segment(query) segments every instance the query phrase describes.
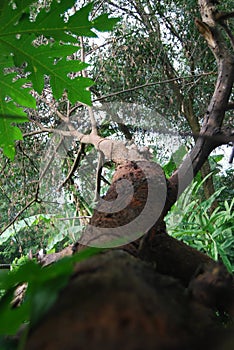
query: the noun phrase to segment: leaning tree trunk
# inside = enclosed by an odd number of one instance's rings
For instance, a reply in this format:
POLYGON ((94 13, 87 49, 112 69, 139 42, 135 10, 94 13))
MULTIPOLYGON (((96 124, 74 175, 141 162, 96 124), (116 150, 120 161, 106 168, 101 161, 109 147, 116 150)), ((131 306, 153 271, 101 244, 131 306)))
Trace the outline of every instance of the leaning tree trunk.
POLYGON ((114 175, 112 183, 104 199, 98 204, 90 224, 76 248, 79 252, 86 245, 102 245, 108 241, 108 231, 113 234, 111 242, 121 242, 123 229, 127 226, 130 240, 137 234, 137 238, 134 242, 123 241, 123 246, 108 250, 77 265, 67 287, 63 290, 55 304, 38 325, 31 329, 26 346, 28 350, 43 349, 47 350, 78 349, 125 349, 129 350, 146 349, 200 349, 211 348, 215 350, 227 349, 232 350, 234 341, 232 329, 224 329, 216 313, 234 315, 234 291, 233 278, 222 265, 214 262, 205 255, 168 236, 164 222, 164 217, 191 180, 191 167, 194 175, 199 171, 213 149, 221 144, 233 141, 233 133, 222 127, 234 81, 234 58, 221 35, 220 26, 225 30, 233 49, 234 39, 225 21, 234 14, 219 14, 214 5, 215 1, 199 0, 202 20, 196 18, 196 25, 216 57, 218 69, 218 77, 214 93, 206 112, 200 134, 193 149, 170 179, 166 180, 159 166, 141 158, 133 157, 124 145, 115 141, 102 139, 96 135, 79 135, 80 143, 91 143, 108 158, 119 164, 114 175), (117 184, 124 179, 132 181, 133 195, 128 187, 119 188, 117 184), (159 195, 149 202, 150 188, 159 195), (122 210, 116 211, 110 209, 113 202, 118 204, 122 210), (128 222, 136 222, 135 231, 128 227, 128 222), (120 189, 121 201, 117 201, 120 189), (103 210, 103 206, 107 206, 108 211, 103 210), (143 214, 145 207, 147 220, 143 214), (142 216, 142 221, 136 220, 142 216))

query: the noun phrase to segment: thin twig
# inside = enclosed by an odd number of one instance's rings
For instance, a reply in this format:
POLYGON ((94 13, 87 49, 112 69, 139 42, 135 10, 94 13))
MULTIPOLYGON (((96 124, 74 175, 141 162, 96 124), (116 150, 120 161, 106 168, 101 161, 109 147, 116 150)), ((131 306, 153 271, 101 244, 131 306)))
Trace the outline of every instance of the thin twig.
POLYGON ((8 165, 10 161, 7 157, 7 159, 0 172, 0 175, 4 173, 2 172, 4 172, 7 165, 8 165))
POLYGON ((17 214, 4 228, 0 233, 1 236, 10 226, 14 224, 17 220, 23 213, 26 210, 33 204, 36 202, 40 202, 38 198, 39 192, 39 185, 38 183, 36 190, 34 198, 23 207, 17 214))
POLYGON ((92 217, 87 215, 85 216, 79 216, 75 217, 77 216, 73 217, 65 218, 59 218, 55 220, 62 221, 66 221, 70 220, 83 219, 91 218, 92 217))
POLYGON ((178 77, 165 80, 156 82, 148 83, 140 85, 127 89, 120 91, 114 92, 107 95, 102 96, 95 99, 91 102, 96 102, 118 95, 125 93, 131 92, 133 91, 147 87, 164 84, 169 83, 174 81, 190 79, 194 79, 200 77, 204 77, 208 75, 212 75, 217 73, 211 72, 207 72, 209 73, 204 73, 194 76, 193 74, 192 76, 178 77))
POLYGON ((30 120, 30 121, 38 126, 42 132, 54 133, 65 137, 65 136, 69 137, 73 136, 77 138, 79 140, 85 135, 81 133, 73 127, 73 125, 69 123, 67 124, 70 126, 70 130, 68 131, 63 130, 59 129, 49 128, 44 127, 42 124, 37 121, 33 120, 30 120))
POLYGON ((102 6, 104 3, 105 5, 106 0, 102 0, 98 6, 92 14, 91 19, 95 19, 94 18, 99 10, 102 6))
POLYGON ((234 49, 234 37, 232 32, 226 23, 222 22, 221 23, 222 27, 223 27, 227 34, 229 38, 233 49, 234 49))
MULTIPOLYGON (((166 135, 176 136, 187 137, 191 137, 198 138, 198 137, 206 139, 216 139, 220 142, 226 143, 233 142, 234 136, 232 133, 228 134, 224 134, 210 135, 202 135, 199 133, 184 132, 168 130, 155 129, 154 132, 159 134, 166 135)), ((76 138, 82 143, 89 143, 93 144, 92 142, 92 138, 87 138, 88 141, 85 140, 86 136, 90 136, 81 133, 74 129, 74 131, 66 131, 50 128, 46 128, 42 126, 41 125, 43 132, 53 133, 66 137, 70 137, 72 136, 76 138)), ((143 132, 148 130, 140 128, 143 132)), ((39 125, 38 121, 37 124, 39 125)))
POLYGON ((46 133, 50 132, 47 130, 36 130, 31 132, 25 133, 23 134, 23 138, 33 136, 39 134, 46 133))
MULTIPOLYGON (((202 78, 209 75, 213 75, 217 73, 213 72, 209 72, 205 73, 204 71, 204 73, 196 75, 192 75, 183 77, 178 77, 161 81, 149 83, 147 83, 130 88, 108 94, 108 95, 101 96, 96 98, 92 100, 92 103, 96 102, 101 101, 108 98, 133 91, 147 87, 164 84, 169 83, 174 81, 192 79, 197 79, 202 78)), ((80 103, 73 107, 72 106, 71 112, 73 112, 77 109, 83 105, 81 104, 80 103)), ((189 83, 187 84, 193 84, 191 83, 193 82, 189 83)), ((96 94, 95 91, 94 94, 96 94)))
POLYGON ((80 162, 81 157, 84 150, 84 144, 80 144, 80 146, 75 159, 71 168, 66 178, 59 187, 58 190, 59 192, 71 178, 76 170, 80 162))

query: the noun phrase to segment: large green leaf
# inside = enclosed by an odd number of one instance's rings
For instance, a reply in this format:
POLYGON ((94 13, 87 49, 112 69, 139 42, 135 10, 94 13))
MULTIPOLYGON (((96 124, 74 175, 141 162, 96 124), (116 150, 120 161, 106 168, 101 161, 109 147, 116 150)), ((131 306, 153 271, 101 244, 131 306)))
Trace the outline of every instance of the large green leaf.
POLYGON ((75 79, 69 79, 68 74, 72 72, 78 72, 87 67, 87 64, 80 61, 67 60, 67 57, 77 51, 78 47, 70 45, 63 45, 56 42, 50 45, 43 45, 36 48, 30 44, 32 40, 30 36, 26 36, 20 40, 20 44, 17 45, 17 39, 15 39, 15 47, 16 45, 15 54, 16 56, 15 63, 20 66, 25 60, 27 63, 27 70, 31 73, 29 78, 30 78, 33 84, 33 88, 40 93, 41 93, 44 86, 44 75, 50 76, 50 84, 52 88, 53 94, 56 99, 60 99, 65 89, 67 91, 68 97, 72 103, 79 101, 90 105, 91 101, 90 92, 86 89, 94 83, 91 79, 79 77, 75 79))
POLYGON ((77 41, 78 36, 96 37, 94 29, 102 31, 111 29, 118 19, 110 19, 107 14, 91 21, 88 19, 93 6, 91 2, 66 20, 65 13, 74 6, 75 0, 69 0, 53 1, 48 12, 44 8, 33 22, 30 17, 30 6, 36 2, 32 0, 15 0, 13 4, 7 0, 1 0, 0 5, 0 145, 5 155, 12 159, 14 158, 14 141, 22 139, 22 135, 17 126, 13 126, 11 122, 26 122, 26 115, 22 107, 35 108, 35 101, 23 85, 30 80, 33 89, 41 93, 44 86, 44 79, 45 75, 49 77, 52 90, 55 98, 59 100, 66 89, 68 98, 73 104, 77 101, 91 105, 91 96, 88 89, 94 82, 90 79, 79 76, 74 79, 70 78, 69 73, 76 73, 82 71, 87 65, 79 61, 68 60, 68 57, 78 50, 77 41), (14 74, 6 74, 5 69, 15 66, 20 66, 24 63, 24 70, 28 76, 28 80, 22 79, 14 74), (47 45, 35 46, 35 40, 42 35, 48 39, 47 45))
POLYGON ((77 36, 97 36, 92 29, 101 30, 110 30, 119 19, 109 19, 107 14, 90 21, 89 16, 93 6, 92 2, 78 11, 66 21, 63 16, 65 12, 74 5, 74 0, 57 2, 53 1, 49 11, 42 10, 39 14, 34 22, 30 21, 29 6, 34 1, 16 1, 16 9, 14 9, 4 0, 1 5, 0 28, 0 51, 7 55, 13 55, 14 63, 19 67, 22 63, 26 63, 25 71, 31 73, 30 78, 33 84, 34 89, 41 93, 44 85, 44 75, 49 75, 51 79, 51 86, 56 98, 60 98, 65 89, 68 93, 68 97, 72 102, 79 101, 89 105, 91 104, 90 92, 86 89, 92 85, 91 79, 69 79, 68 73, 80 71, 86 67, 82 62, 67 61, 67 57, 77 51, 79 48, 71 43, 77 43, 77 36), (34 44, 35 39, 42 35, 50 40, 48 44, 37 47, 34 44))

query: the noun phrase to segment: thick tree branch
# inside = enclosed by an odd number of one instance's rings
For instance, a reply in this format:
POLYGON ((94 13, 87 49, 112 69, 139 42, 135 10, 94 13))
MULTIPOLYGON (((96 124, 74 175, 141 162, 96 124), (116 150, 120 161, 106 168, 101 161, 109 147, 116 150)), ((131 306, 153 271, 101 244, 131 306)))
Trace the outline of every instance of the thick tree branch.
POLYGON ((195 22, 200 32, 204 37, 213 53, 217 61, 218 75, 214 92, 203 119, 203 123, 200 134, 193 149, 180 166, 171 177, 169 181, 169 185, 171 196, 167 204, 166 212, 168 212, 178 197, 188 185, 204 163, 209 155, 215 148, 221 144, 217 141, 222 134, 221 127, 225 116, 225 112, 228 110, 229 106, 228 102, 232 91, 234 80, 234 55, 230 51, 223 38, 216 22, 214 13, 218 13, 211 2, 203 0, 198 0, 201 12, 202 21, 197 18, 195 22))
POLYGON ((226 110, 228 111, 229 110, 234 110, 234 102, 230 102, 227 106, 226 110))

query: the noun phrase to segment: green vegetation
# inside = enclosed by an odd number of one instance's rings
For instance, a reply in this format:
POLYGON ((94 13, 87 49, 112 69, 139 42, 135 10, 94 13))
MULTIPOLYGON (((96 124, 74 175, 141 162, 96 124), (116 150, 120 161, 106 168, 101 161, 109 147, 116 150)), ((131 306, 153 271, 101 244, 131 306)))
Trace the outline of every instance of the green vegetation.
POLYGON ((198 196, 198 192, 203 183, 201 182, 195 181, 192 186, 182 195, 168 216, 167 220, 168 228, 168 232, 174 237, 183 241, 197 249, 203 251, 217 261, 220 260, 225 264, 229 272, 234 272, 234 238, 233 234, 234 230, 234 198, 230 201, 224 200, 224 202, 213 211, 211 211, 211 206, 214 200, 219 198, 226 187, 222 187, 218 190, 207 200, 203 200, 198 196))
POLYGON ((37 262, 31 261, 26 262, 20 267, 8 273, 0 271, 0 290, 3 295, 0 300, 0 305, 1 319, 5 321, 0 323, 0 345, 3 340, 2 335, 14 335, 22 324, 36 324, 51 306, 55 301, 59 291, 66 285, 72 273, 74 265, 77 262, 88 258, 100 252, 101 249, 89 248, 74 256, 60 260, 60 261, 43 269, 39 266, 37 262), (27 288, 23 303, 18 308, 12 308, 11 302, 14 297, 14 288, 25 283, 27 284, 27 288))

